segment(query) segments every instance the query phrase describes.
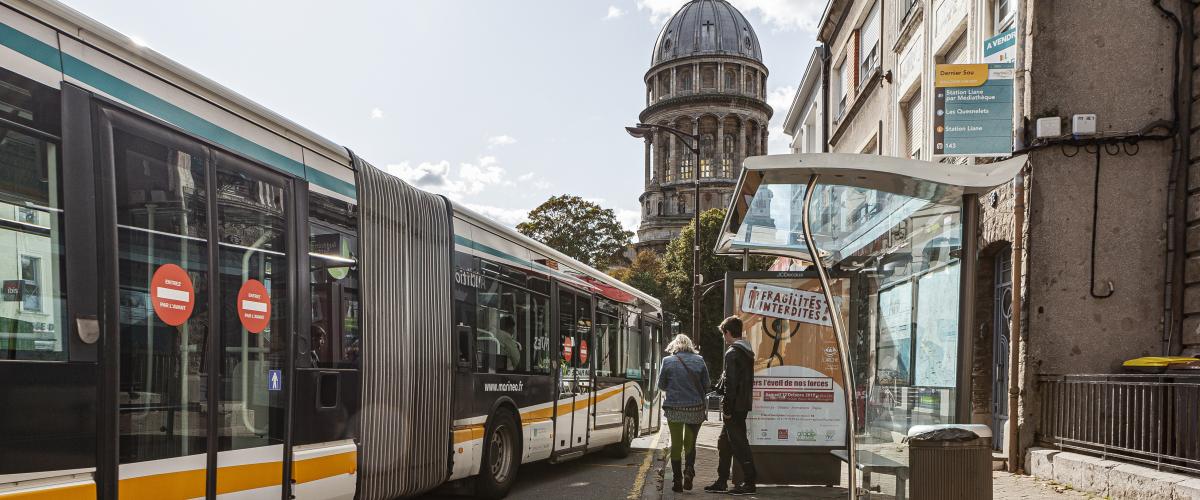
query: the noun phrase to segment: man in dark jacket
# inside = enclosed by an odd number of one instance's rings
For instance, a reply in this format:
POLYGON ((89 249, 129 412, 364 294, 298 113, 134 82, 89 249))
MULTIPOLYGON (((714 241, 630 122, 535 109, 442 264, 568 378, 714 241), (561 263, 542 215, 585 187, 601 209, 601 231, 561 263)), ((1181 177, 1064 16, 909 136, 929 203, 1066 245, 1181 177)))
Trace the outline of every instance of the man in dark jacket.
POLYGON ((749 342, 742 338, 743 328, 742 321, 735 316, 729 316, 719 326, 728 347, 724 355, 724 365, 719 387, 723 394, 721 408, 723 427, 718 442, 719 459, 717 480, 704 490, 712 492, 728 491, 731 495, 748 495, 756 493, 756 471, 748 441, 746 422, 747 413, 752 409, 752 394, 754 354, 749 342), (732 461, 735 456, 740 464, 744 481, 729 490, 727 483, 730 476, 732 461))

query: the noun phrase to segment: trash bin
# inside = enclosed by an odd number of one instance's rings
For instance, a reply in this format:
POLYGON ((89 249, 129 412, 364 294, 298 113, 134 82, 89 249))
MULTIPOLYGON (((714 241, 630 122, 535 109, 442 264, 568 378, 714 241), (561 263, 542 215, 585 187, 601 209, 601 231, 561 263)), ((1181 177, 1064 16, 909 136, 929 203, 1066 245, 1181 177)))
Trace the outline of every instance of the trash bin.
POLYGON ((905 440, 908 444, 909 461, 910 495, 911 500, 992 500, 991 431, 988 426, 975 424, 952 425, 918 425, 910 429, 905 440))

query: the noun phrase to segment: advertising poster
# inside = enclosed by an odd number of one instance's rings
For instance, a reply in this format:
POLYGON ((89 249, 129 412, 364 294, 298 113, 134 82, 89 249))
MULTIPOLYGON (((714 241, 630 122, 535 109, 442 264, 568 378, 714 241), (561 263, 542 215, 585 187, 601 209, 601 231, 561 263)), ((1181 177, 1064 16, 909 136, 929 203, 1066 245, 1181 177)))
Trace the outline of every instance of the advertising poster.
POLYGON ((912 331, 912 284, 906 281, 889 288, 883 289, 879 292, 879 341, 876 371, 877 379, 880 384, 907 385, 910 379, 912 331))
POLYGON ((915 370, 915 386, 952 388, 956 387, 958 340, 958 322, 959 264, 954 264, 922 276, 918 282, 917 331, 917 342, 915 370))
MULTIPOLYGON (((743 321, 746 338, 754 348, 756 357, 754 367, 753 408, 747 420, 750 445, 757 446, 843 446, 846 440, 844 389, 837 341, 830 319, 830 310, 816 278, 735 278, 730 281, 732 294, 727 298, 734 314, 743 321)), ((835 300, 839 305, 848 304, 848 288, 842 279, 835 282, 835 300)), ((839 307, 844 322, 848 316, 844 307, 839 307)))

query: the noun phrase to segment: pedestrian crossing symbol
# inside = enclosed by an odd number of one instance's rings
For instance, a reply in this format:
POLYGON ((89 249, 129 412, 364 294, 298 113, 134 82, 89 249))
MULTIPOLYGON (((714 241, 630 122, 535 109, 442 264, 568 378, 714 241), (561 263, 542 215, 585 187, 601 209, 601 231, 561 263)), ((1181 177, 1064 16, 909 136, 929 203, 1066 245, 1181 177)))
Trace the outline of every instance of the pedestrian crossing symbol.
POLYGON ((268 377, 268 391, 280 391, 282 388, 282 381, 281 370, 269 370, 268 377))

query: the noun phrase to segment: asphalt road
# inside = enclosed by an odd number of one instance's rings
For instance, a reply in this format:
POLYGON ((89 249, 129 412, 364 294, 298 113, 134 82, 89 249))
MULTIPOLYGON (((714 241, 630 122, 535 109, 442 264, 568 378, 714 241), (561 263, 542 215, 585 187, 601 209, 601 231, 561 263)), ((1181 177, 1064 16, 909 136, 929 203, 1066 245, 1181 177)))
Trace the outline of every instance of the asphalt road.
MULTIPOLYGON (((634 441, 634 450, 628 457, 621 459, 613 458, 602 452, 590 454, 578 459, 558 464, 543 462, 522 465, 518 471, 514 485, 508 496, 507 500, 546 500, 563 498, 573 500, 603 500, 626 499, 636 487, 637 492, 635 498, 639 498, 641 489, 637 480, 639 473, 646 459, 651 435, 634 441)), ((438 491, 421 497, 422 500, 461 500, 468 497, 438 491)))

